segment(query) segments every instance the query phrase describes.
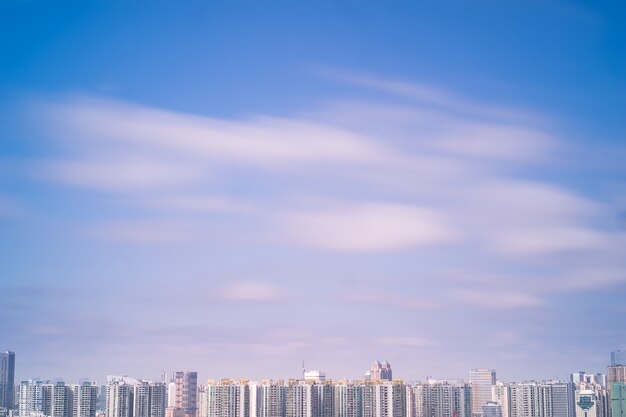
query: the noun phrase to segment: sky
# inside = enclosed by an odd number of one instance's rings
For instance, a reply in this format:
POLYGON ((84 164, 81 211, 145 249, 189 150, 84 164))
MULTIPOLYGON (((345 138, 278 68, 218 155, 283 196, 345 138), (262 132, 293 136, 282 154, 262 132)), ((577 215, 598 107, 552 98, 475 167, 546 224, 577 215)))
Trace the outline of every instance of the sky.
POLYGON ((376 2, 372 1, 178 2, 71 2, 5 1, 0 6, 0 289, 4 301, 0 316, 0 349, 16 351, 16 378, 104 379, 110 373, 157 380, 162 371, 196 370, 200 379, 299 377, 301 365, 326 372, 329 378, 360 378, 375 359, 390 361, 396 377, 412 380, 435 378, 468 378, 470 368, 494 368, 502 381, 561 378, 574 371, 604 372, 611 350, 626 349, 626 12, 624 2, 376 2))

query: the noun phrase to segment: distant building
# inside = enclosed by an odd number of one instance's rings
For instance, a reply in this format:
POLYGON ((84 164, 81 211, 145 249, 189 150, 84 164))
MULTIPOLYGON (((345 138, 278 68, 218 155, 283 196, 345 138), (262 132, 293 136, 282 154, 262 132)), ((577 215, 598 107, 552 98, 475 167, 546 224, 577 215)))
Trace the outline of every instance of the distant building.
POLYGON ((553 381, 537 382, 533 380, 509 385, 509 407, 508 412, 510 417, 575 417, 575 384, 571 382, 553 381))
POLYGON ((596 392, 589 390, 578 390, 576 393, 576 417, 604 417, 600 412, 599 401, 596 392))
POLYGON ((496 381, 496 384, 492 386, 492 400, 501 406, 502 417, 510 417, 510 394, 509 385, 503 383, 499 381, 496 381))
POLYGON ((612 417, 626 417, 626 383, 622 382, 614 383, 611 389, 611 409, 612 417))
POLYGON ((482 413, 482 407, 492 400, 492 388, 496 383, 496 370, 480 368, 481 369, 470 369, 470 380, 472 404, 472 414, 479 417, 482 413))
POLYGON ((617 382, 626 382, 626 365, 612 365, 607 368, 607 376, 606 380, 607 388, 611 389, 612 385, 617 382))
POLYGON ((117 379, 109 377, 107 385, 106 406, 105 417, 133 417, 133 402, 134 386, 138 381, 126 378, 117 379))
POLYGON ((7 351, 3 352, 0 352, 0 408, 4 408, 10 410, 14 408, 14 402, 15 382, 14 378, 15 370, 15 353, 11 351, 7 351))
POLYGON ((326 380, 326 376, 324 372, 319 371, 315 370, 311 370, 309 371, 305 371, 304 374, 304 380, 308 382, 323 382, 326 380))
POLYGON ((363 397, 363 385, 351 382, 343 381, 336 384, 334 388, 334 396, 335 394, 334 405, 335 409, 334 413, 334 417, 362 417, 363 397))
POLYGON ((550 381, 546 384, 551 388, 549 390, 552 414, 552 417, 575 417, 575 384, 571 382, 550 381))
POLYGON ((377 381, 392 381, 392 370, 389 362, 385 361, 381 363, 377 360, 372 364, 370 371, 366 373, 366 380, 377 381))
POLYGON ((165 417, 167 405, 167 388, 166 384, 162 382, 144 381, 138 381, 138 383, 133 385, 133 417, 165 417))
POLYGON ((401 381, 395 381, 380 380, 366 382, 363 388, 363 417, 405 417, 406 413, 406 385, 401 381))
MULTIPOLYGON (((285 417, 286 407, 286 388, 283 381, 263 381, 258 385, 256 386, 255 399, 256 400, 251 406, 251 411, 254 407, 257 412, 251 416, 254 417, 285 417)), ((251 399, 253 397, 251 389, 251 399)))
POLYGON ((42 387, 42 395, 43 415, 50 417, 72 417, 73 413, 73 401, 71 388, 61 381, 53 383, 45 384, 42 387))
POLYGON ((29 380, 25 381, 21 381, 19 393, 19 413, 20 417, 27 417, 41 415, 43 411, 43 382, 39 380, 29 380))
POLYGON ((98 403, 98 387, 95 385, 88 382, 84 382, 80 384, 69 385, 72 398, 72 417, 95 417, 98 403))
POLYGON ((471 396, 471 390, 469 384, 462 381, 455 382, 430 380, 426 383, 420 384, 415 384, 413 388, 415 405, 414 407, 415 417, 472 417, 471 396))
POLYGON ((626 351, 616 350, 618 351, 615 351, 611 352, 611 366, 622 365, 626 365, 626 351))
POLYGON ((175 406, 174 417, 197 417, 197 395, 198 391, 197 378, 197 372, 181 371, 175 373, 175 406))
POLYGON ((581 383, 592 384, 597 384, 603 386, 601 387, 606 387, 607 379, 605 375, 600 373, 588 373, 584 371, 580 371, 575 373, 570 374, 570 381, 577 384, 581 383))
POLYGON ((198 412, 200 417, 250 417, 250 387, 246 381, 236 381, 225 379, 218 382, 214 381, 208 381, 206 386, 202 387, 199 393, 198 412))
POLYGON ((488 403, 483 406, 482 411, 482 416, 485 417, 502 417, 502 410, 501 405, 496 402, 489 401, 488 403))

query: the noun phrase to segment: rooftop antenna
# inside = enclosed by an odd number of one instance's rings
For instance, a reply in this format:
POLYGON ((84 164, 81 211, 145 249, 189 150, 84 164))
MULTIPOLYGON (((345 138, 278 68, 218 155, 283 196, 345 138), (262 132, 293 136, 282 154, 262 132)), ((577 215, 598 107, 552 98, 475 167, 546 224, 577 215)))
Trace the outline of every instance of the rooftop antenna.
POLYGON ((305 380, 305 363, 303 359, 302 362, 302 380, 305 380))

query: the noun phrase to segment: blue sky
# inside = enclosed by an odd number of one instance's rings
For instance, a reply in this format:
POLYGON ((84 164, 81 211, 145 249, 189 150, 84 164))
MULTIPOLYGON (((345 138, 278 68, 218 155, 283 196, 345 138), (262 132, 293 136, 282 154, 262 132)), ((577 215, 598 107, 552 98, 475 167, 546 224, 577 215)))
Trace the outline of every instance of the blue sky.
POLYGON ((0 5, 0 291, 6 296, 0 328, 3 347, 17 352, 17 377, 103 378, 109 373, 156 379, 162 370, 197 369, 202 379, 296 377, 302 360, 332 377, 359 378, 374 359, 390 361, 398 378, 466 377, 471 367, 494 367, 503 380, 562 377, 577 370, 603 371, 611 350, 626 348, 626 143, 626 11, 619 1, 602 5, 558 2, 427 4, 365 2, 173 3, 78 2, 61 4, 19 1, 0 5))

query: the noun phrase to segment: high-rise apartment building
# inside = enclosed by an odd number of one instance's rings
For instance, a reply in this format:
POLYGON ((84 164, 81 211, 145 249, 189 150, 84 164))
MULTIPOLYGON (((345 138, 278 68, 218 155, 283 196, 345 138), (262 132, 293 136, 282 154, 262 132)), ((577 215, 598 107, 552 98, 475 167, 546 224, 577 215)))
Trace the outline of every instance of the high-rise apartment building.
POLYGON ((611 413, 612 417, 626 417, 626 383, 621 382, 613 384, 611 391, 611 413))
POLYGON ((197 376, 197 372, 180 371, 175 373, 174 377, 175 381, 175 406, 174 415, 184 417, 197 417, 197 397, 198 393, 197 376))
POLYGON ((334 402, 334 417, 362 417, 363 397, 363 386, 352 382, 341 381, 335 385, 334 390, 335 397, 334 402))
POLYGON ((610 390, 613 384, 617 382, 626 382, 626 365, 612 365, 607 368, 607 386, 610 390))
POLYGON ((4 352, 0 352, 0 408, 10 409, 14 409, 14 401, 15 383, 14 379, 15 369, 15 353, 11 351, 6 351, 4 352))
POLYGON ((81 383, 81 384, 68 385, 60 381, 52 383, 38 380, 29 380, 20 382, 19 397, 19 413, 20 417, 96 417, 98 387, 88 382, 81 383))
POLYGON ((167 388, 166 383, 140 380, 135 384, 133 386, 133 417, 165 417, 167 402, 167 388))
POLYGON ((43 382, 38 380, 28 380, 26 381, 21 381, 19 393, 19 413, 20 417, 40 416, 43 412, 43 382))
MULTIPOLYGON (((376 417, 404 417, 406 414, 406 391, 405 384, 401 381, 386 381, 375 385, 377 413, 376 412, 376 417)), ((389 367, 389 376, 391 371, 389 367)))
POLYGON ((317 410, 314 410, 314 406, 311 399, 312 384, 308 384, 303 381, 290 380, 286 388, 286 408, 285 417, 317 417, 317 410))
POLYGON ((50 417, 72 417, 73 413, 73 398, 71 388, 61 381, 59 381, 54 383, 44 384, 42 388, 43 415, 50 417))
POLYGON ((367 381, 363 386, 363 417, 402 417, 406 416, 406 385, 401 381, 388 381, 367 381))
POLYGON ((496 384, 492 388, 492 400, 501 406, 502 417, 509 417, 510 403, 510 396, 509 385, 496 380, 496 384))
POLYGON ((471 391, 469 385, 461 382, 453 383, 449 381, 440 381, 430 380, 422 384, 415 384, 413 388, 415 401, 415 417, 472 417, 471 398, 471 391))
POLYGON ((575 406, 574 402, 576 385, 572 382, 552 381, 540 382, 528 381, 509 385, 509 405, 508 412, 511 417, 575 417, 575 406))
POLYGON ((72 397, 72 417, 95 417, 96 415, 98 396, 98 387, 95 385, 88 382, 84 382, 79 384, 70 385, 70 390, 72 397))
POLYGON ((575 417, 575 384, 571 382, 550 381, 547 384, 549 388, 550 399, 551 403, 552 417, 575 417))
POLYGON ((286 388, 283 381, 262 381, 256 388, 255 405, 250 408, 256 410, 256 414, 251 415, 251 417, 284 417, 286 410, 286 388))
POLYGON ((496 374, 495 370, 491 369, 478 368, 470 370, 470 380, 472 404, 472 414, 479 417, 482 413, 482 407, 492 400, 492 388, 496 383, 496 374))
POLYGON ((132 380, 128 378, 122 378, 110 377, 107 384, 106 407, 105 417, 133 417, 134 407, 133 397, 134 393, 134 382, 137 380, 132 380))
POLYGON ((202 387, 199 392, 198 411, 200 417, 250 417, 250 387, 246 381, 236 381, 225 379, 218 382, 212 380, 208 381, 206 386, 202 387))

